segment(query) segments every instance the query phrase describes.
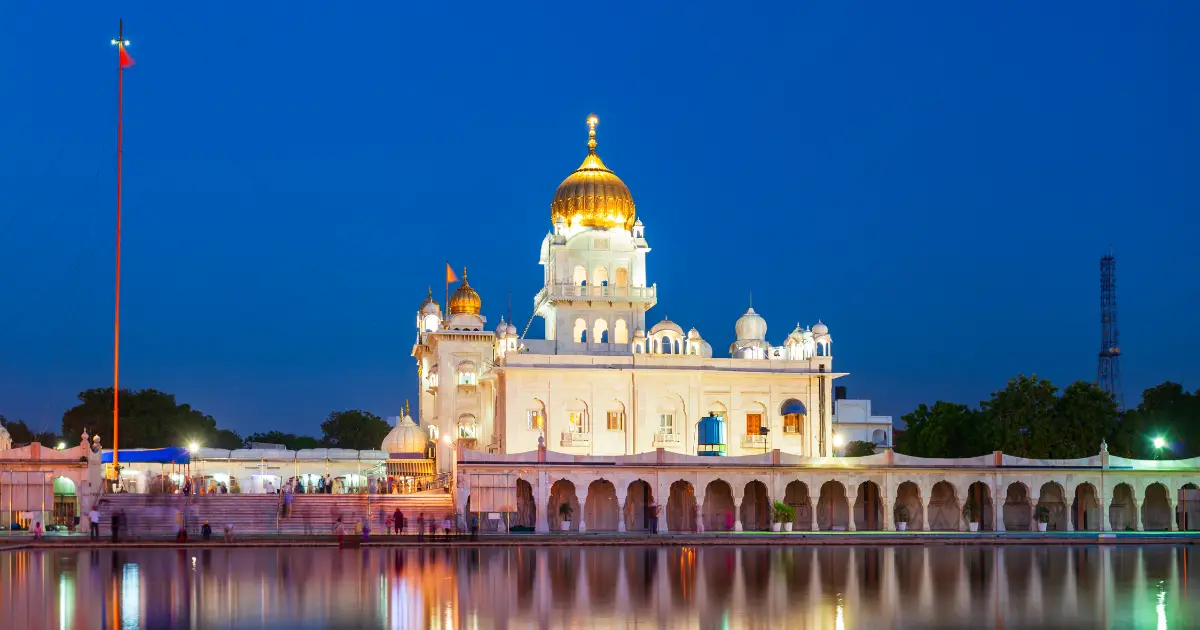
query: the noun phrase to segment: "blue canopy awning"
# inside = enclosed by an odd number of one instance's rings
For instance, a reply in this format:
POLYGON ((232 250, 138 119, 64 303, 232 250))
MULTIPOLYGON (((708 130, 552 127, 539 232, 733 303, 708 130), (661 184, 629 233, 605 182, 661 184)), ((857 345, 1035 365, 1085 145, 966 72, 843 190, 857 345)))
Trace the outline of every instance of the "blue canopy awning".
POLYGON ((789 399, 783 403, 781 410, 782 415, 792 415, 797 414, 802 415, 806 414, 805 406, 799 401, 795 399, 789 399))
MULTIPOLYGON (((152 449, 120 450, 120 463, 141 463, 190 464, 190 454, 187 449, 180 447, 167 447, 169 448, 152 449)), ((112 464, 112 451, 102 452, 102 463, 112 464)))

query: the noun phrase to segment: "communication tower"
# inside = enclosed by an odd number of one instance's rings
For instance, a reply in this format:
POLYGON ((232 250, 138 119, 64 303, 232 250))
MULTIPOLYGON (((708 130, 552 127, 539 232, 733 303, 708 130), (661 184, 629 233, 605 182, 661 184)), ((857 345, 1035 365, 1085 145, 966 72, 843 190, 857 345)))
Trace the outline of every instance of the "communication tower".
POLYGON ((1119 408, 1123 408, 1119 362, 1120 351, 1118 331, 1116 287, 1116 267, 1115 258, 1110 247, 1108 253, 1100 259, 1100 290, 1101 344, 1098 359, 1097 381, 1100 387, 1112 395, 1119 408))

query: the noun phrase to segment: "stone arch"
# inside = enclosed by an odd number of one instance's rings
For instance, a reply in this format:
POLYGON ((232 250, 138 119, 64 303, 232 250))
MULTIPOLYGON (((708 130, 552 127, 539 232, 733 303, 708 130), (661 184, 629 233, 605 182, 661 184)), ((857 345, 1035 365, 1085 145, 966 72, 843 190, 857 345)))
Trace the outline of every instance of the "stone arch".
POLYGON ((629 343, 629 335, 628 326, 626 320, 622 318, 618 318, 615 322, 613 332, 613 343, 620 344, 625 344, 629 343))
POLYGON ((579 343, 586 342, 587 334, 587 323, 585 319, 581 318, 576 318, 573 328, 572 338, 574 342, 579 343))
POLYGON ((875 445, 880 446, 887 444, 887 439, 886 432, 882 429, 875 429, 872 433, 872 441, 875 445))
POLYGON ((516 482, 516 506, 517 510, 510 527, 516 531, 534 531, 536 524, 536 504, 533 495, 531 482, 520 478, 516 482))
POLYGON ((1038 508, 1045 506, 1049 511, 1049 519, 1047 525, 1047 531, 1066 531, 1069 519, 1068 507, 1065 498, 1065 494, 1061 485, 1054 481, 1048 481, 1041 486, 1037 502, 1038 508))
POLYGON ((783 419, 783 432, 786 434, 791 434, 803 436, 805 429, 805 421, 806 409, 802 402, 793 398, 784 401, 780 406, 780 415, 783 419))
POLYGON ((769 506, 769 498, 766 485, 762 482, 756 479, 746 483, 743 492, 739 517, 745 531, 771 531, 771 520, 769 506))
POLYGON ((618 267, 615 271, 614 278, 616 287, 627 287, 629 284, 629 277, 628 270, 624 267, 618 267))
POLYGON ((1007 485, 1005 496, 1005 501, 1002 509, 1005 528, 1010 531, 1029 531, 1032 527, 1032 503, 1028 487, 1022 482, 1013 482, 1007 485))
POLYGON ((721 479, 716 479, 707 484, 704 497, 702 521, 706 531, 732 531, 735 518, 732 490, 728 482, 721 479))
POLYGON ((914 530, 923 530, 925 525, 923 505, 919 486, 915 482, 905 481, 897 487, 895 498, 895 504, 904 506, 908 512, 907 529, 914 530))
MULTIPOLYGON (((684 480, 678 480, 672 483, 666 512, 668 531, 690 531, 695 528, 697 509, 696 493, 692 484, 684 480)), ((732 499, 729 500, 732 506, 732 499)))
POLYGON ((1176 525, 1179 531, 1193 531, 1200 530, 1200 487, 1193 483, 1186 483, 1179 490, 1176 502, 1176 525))
POLYGON ((585 286, 587 283, 587 269, 582 265, 576 265, 573 271, 573 283, 578 286, 585 286))
POLYGON ((1112 500, 1108 512, 1109 523, 1112 531, 1136 531, 1138 527, 1138 515, 1132 486, 1127 483, 1119 483, 1113 489, 1112 500))
POLYGON ((961 505, 957 495, 957 490, 954 485, 947 481, 943 480, 934 484, 931 490, 928 509, 929 531, 959 531, 961 519, 961 505))
POLYGON ((546 426, 546 408, 544 402, 536 398, 532 398, 527 408, 527 429, 536 431, 543 430, 546 426))
POLYGON ((745 420, 744 424, 747 435, 761 435, 760 431, 762 427, 769 426, 767 410, 764 404, 757 401, 749 402, 745 407, 745 420))
POLYGON ((671 394, 661 397, 657 403, 655 423, 658 432, 678 435, 683 433, 686 422, 683 412, 682 401, 678 395, 671 394))
MULTIPOLYGON (((53 503, 52 508, 53 524, 65 526, 70 530, 75 528, 74 520, 78 512, 78 498, 76 494, 76 484, 71 478, 60 476, 52 479, 53 503)), ((52 523, 44 523, 45 526, 52 523)))
POLYGON ((1071 521, 1075 531, 1098 531, 1103 529, 1101 506, 1096 488, 1089 482, 1083 482, 1076 486, 1070 512, 1071 521))
POLYGON ((1168 492, 1166 486, 1156 481, 1146 487, 1142 504, 1141 520, 1145 531, 1154 531, 1169 530, 1172 516, 1168 492))
POLYGON ((868 480, 859 484, 856 490, 856 498, 854 508, 855 529, 859 531, 876 531, 884 529, 884 515, 882 498, 879 486, 873 481, 868 480))
POLYGON ((807 484, 798 480, 787 483, 785 490, 784 503, 796 510, 796 518, 793 526, 793 530, 810 530, 812 526, 812 514, 810 494, 807 484))
POLYGON ((985 481, 977 481, 968 486, 966 500, 973 503, 975 510, 973 521, 979 523, 979 531, 995 531, 994 517, 995 513, 990 487, 985 481))
POLYGON ((570 525, 567 531, 578 531, 579 520, 581 513, 574 483, 566 479, 559 479, 552 484, 547 505, 547 519, 551 531, 562 531, 562 523, 565 519, 560 507, 565 504, 570 506, 570 525))
POLYGON ((822 531, 845 531, 848 527, 850 515, 849 505, 846 496, 846 488, 841 482, 834 480, 829 480, 822 485, 816 509, 818 529, 822 531))
POLYGON ((586 501, 583 507, 584 517, 583 521, 588 531, 598 531, 617 532, 620 514, 620 508, 614 484, 606 479, 597 479, 589 484, 586 501))
POLYGON ((594 269, 593 276, 592 285, 599 287, 608 285, 609 281, 609 273, 607 267, 601 266, 594 269))
MULTIPOLYGON (((628 485, 623 515, 627 531, 649 531, 651 524, 649 507, 654 501, 652 486, 644 480, 638 479, 628 485)), ((670 506, 668 504, 668 520, 670 506)))
POLYGON ((608 324, 606 320, 602 318, 597 318, 593 323, 592 333, 591 335, 592 343, 609 343, 609 337, 608 324))
POLYGON ((723 419, 728 419, 728 413, 727 408, 721 401, 713 401, 709 407, 709 415, 719 417, 723 419))

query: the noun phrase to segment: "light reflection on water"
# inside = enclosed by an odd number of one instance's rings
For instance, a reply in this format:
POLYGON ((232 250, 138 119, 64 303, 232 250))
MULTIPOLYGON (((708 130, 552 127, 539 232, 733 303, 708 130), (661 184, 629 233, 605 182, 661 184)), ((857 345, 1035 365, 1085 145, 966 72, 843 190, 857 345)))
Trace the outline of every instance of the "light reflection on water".
POLYGON ((1036 628, 1041 627, 1190 628, 1200 616, 1200 569, 1185 547, 912 547, 588 547, 445 549, 244 548, 27 551, 0 553, 0 626, 26 628, 276 627, 451 628, 539 627, 788 628, 1036 628))

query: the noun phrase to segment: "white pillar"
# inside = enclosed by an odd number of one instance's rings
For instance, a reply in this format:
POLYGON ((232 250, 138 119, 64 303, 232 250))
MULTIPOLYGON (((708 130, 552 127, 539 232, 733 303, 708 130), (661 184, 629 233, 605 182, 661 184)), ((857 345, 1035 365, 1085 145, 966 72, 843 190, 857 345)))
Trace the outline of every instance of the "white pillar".
POLYGON ((856 531, 855 514, 856 497, 851 497, 847 496, 847 501, 849 508, 849 517, 847 527, 847 531, 856 531))
POLYGON ((998 501, 993 497, 992 503, 993 519, 993 530, 996 532, 1005 532, 1006 530, 1003 518, 1003 503, 998 501))
POLYGON ((882 529, 885 531, 889 531, 894 529, 893 517, 890 503, 881 497, 880 499, 880 503, 883 514, 883 525, 882 529))
POLYGON ((930 531, 930 526, 928 509, 929 505, 929 499, 923 498, 921 502, 922 506, 923 524, 923 531, 930 531))
POLYGON ((627 491, 624 493, 618 491, 617 496, 618 518, 617 533, 627 533, 627 528, 625 520, 625 509, 627 501, 627 491))
POLYGON ((586 489, 583 494, 578 496, 579 506, 579 521, 578 532, 582 533, 586 532, 585 513, 586 500, 588 495, 586 489))
POLYGON ((548 517, 549 507, 548 495, 549 491, 544 478, 544 473, 539 473, 539 478, 534 485, 535 517, 535 531, 538 533, 549 533, 548 517))
POLYGON ((819 502, 813 502, 810 497, 810 502, 812 506, 809 511, 810 513, 810 521, 811 519, 810 531, 815 532, 819 530, 818 526, 817 517, 817 507, 819 502))
POLYGON ((735 518, 734 525, 734 532, 743 532, 743 526, 740 515, 740 509, 742 501, 742 497, 734 497, 733 501, 734 503, 734 514, 735 518))
POLYGON ((1169 519, 1169 531, 1178 531, 1178 523, 1174 503, 1169 497, 1167 500, 1169 519))
POLYGON ((1103 513, 1101 516, 1101 531, 1112 531, 1111 515, 1112 499, 1102 502, 1103 513))
POLYGON ((703 516, 703 503, 698 501, 697 506, 695 527, 697 533, 704 533, 703 516))
POLYGON ((1136 524, 1136 531, 1144 531, 1144 525, 1142 515, 1142 499, 1133 499, 1136 524))

